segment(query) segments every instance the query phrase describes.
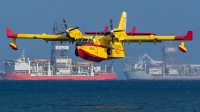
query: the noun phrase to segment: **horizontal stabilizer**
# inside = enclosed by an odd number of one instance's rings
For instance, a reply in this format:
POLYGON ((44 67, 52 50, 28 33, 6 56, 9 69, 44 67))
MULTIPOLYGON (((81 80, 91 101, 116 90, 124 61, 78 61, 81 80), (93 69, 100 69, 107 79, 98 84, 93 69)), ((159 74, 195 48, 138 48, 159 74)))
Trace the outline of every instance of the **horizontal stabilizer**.
POLYGON ((106 36, 108 36, 106 35, 111 33, 108 31, 108 26, 105 26, 104 31, 100 32, 85 32, 85 34, 93 34, 91 35, 96 34, 100 34, 106 36))

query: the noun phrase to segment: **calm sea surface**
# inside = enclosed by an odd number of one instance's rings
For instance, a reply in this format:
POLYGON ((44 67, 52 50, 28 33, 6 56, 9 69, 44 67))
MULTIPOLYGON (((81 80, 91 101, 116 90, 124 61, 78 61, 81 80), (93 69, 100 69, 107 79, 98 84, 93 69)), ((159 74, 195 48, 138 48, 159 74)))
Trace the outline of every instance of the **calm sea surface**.
POLYGON ((9 111, 31 111, 38 112, 45 111, 60 111, 58 112, 67 111, 92 111, 90 112, 97 111, 147 111, 153 112, 158 111, 158 112, 181 111, 200 111, 200 81, 133 81, 135 80, 129 81, 124 80, 112 81, 6 81, 0 80, 0 112, 9 111))

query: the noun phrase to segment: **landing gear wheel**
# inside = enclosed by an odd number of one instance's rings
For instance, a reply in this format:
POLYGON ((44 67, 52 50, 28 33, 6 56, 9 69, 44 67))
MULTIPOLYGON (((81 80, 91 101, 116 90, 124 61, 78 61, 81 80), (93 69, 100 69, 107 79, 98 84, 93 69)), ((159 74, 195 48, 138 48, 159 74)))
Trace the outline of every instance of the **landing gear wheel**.
POLYGON ((75 49, 75 55, 78 57, 79 56, 78 51, 78 49, 75 49))
POLYGON ((112 49, 111 48, 107 48, 107 54, 110 55, 112 54, 112 49))

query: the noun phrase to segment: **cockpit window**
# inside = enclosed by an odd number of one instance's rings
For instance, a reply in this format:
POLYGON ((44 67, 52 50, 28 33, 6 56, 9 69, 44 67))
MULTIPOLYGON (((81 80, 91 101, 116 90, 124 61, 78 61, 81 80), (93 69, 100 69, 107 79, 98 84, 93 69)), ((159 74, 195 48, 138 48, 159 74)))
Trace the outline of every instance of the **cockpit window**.
POLYGON ((87 42, 89 40, 87 39, 82 39, 82 42, 87 42))
POLYGON ((81 42, 82 38, 79 38, 77 41, 77 42, 81 42))
POLYGON ((93 39, 81 38, 76 41, 78 42, 91 43, 93 43, 93 39))
POLYGON ((93 43, 93 39, 88 39, 89 44, 90 43, 93 43))

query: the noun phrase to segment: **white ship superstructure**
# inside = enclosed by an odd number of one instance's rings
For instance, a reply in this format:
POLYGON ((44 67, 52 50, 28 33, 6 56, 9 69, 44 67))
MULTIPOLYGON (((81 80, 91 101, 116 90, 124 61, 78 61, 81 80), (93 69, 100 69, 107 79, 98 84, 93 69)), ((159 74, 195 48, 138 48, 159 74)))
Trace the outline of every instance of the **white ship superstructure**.
POLYGON ((30 73, 31 69, 30 65, 30 61, 28 57, 26 61, 24 54, 26 52, 23 50, 20 56, 20 58, 12 60, 2 60, 3 63, 4 61, 4 69, 5 71, 3 72, 12 73, 30 73))
POLYGON ((124 74, 126 75, 127 79, 147 80, 200 80, 200 64, 168 64, 163 61, 154 61, 151 57, 146 54, 145 54, 141 57, 140 57, 138 61, 130 61, 130 60, 122 62, 125 64, 124 74), (145 57, 149 58, 147 59, 149 60, 144 60, 145 57))

